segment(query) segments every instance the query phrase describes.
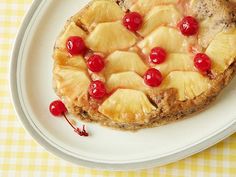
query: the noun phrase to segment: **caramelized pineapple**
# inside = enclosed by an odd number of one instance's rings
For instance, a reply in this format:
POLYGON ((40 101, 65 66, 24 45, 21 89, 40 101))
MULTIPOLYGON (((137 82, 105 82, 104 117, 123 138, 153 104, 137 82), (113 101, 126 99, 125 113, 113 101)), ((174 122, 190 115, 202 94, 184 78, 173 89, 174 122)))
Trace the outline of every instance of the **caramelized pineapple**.
POLYGON ((124 123, 144 123, 149 121, 150 120, 146 119, 146 115, 150 113, 156 109, 150 102, 147 97, 143 92, 129 89, 119 89, 106 100, 99 108, 99 112, 103 114, 108 117, 114 121, 124 123))

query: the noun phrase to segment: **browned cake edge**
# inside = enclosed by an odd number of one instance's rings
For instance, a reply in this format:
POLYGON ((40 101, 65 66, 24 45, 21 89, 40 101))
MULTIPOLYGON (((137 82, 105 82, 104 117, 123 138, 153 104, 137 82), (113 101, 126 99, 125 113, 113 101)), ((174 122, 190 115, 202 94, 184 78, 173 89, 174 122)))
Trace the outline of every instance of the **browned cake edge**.
MULTIPOLYGON (((219 94, 230 82, 234 76, 236 72, 236 61, 222 74, 217 77, 212 83, 212 88, 194 99, 185 101, 186 102, 177 101, 176 96, 177 90, 173 89, 166 91, 158 97, 154 97, 156 103, 158 103, 158 107, 156 111, 147 116, 151 117, 150 122, 143 124, 133 124, 121 123, 115 122, 99 113, 92 110, 86 111, 82 108, 75 105, 66 105, 70 113, 74 114, 76 116, 83 121, 100 123, 102 125, 119 129, 126 130, 139 130, 137 129, 156 127, 162 125, 186 118, 186 116, 199 111, 206 109, 208 105, 214 101, 219 94), (89 112, 90 112, 94 115, 91 117, 89 112)), ((59 93, 56 94, 61 97, 59 93)))

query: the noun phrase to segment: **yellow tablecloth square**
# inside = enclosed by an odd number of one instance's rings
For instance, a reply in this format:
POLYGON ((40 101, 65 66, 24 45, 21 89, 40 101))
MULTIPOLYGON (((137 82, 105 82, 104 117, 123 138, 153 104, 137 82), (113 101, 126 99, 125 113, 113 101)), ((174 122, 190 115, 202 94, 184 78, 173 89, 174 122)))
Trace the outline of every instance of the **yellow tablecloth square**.
POLYGON ((57 177, 64 176, 95 177, 154 177, 163 176, 170 177, 197 176, 201 177, 205 176, 218 177, 232 177, 236 176, 236 134, 227 139, 215 146, 198 154, 178 162, 162 167, 145 170, 129 172, 114 172, 93 170, 76 166, 58 158, 48 153, 29 136, 22 127, 21 124, 17 118, 10 100, 10 96, 8 84, 8 72, 9 58, 13 42, 23 17, 33 0, 0 0, 0 176, 3 177, 20 177, 53 176, 57 177))

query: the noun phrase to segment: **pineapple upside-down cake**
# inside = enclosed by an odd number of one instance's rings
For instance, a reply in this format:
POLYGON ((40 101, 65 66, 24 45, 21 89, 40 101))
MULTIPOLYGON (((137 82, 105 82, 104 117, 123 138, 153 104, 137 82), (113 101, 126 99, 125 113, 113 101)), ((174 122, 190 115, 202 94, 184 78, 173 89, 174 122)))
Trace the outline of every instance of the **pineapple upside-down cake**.
POLYGON ((235 58, 236 54, 236 6, 233 2, 226 0, 94 0, 68 20, 63 31, 59 36, 55 44, 54 53, 53 86, 58 96, 62 99, 70 113, 83 120, 97 122, 103 125, 126 130, 135 130, 148 127, 153 127, 171 122, 182 118, 187 115, 203 109, 212 102, 224 87, 229 84, 234 75, 236 68, 235 58))

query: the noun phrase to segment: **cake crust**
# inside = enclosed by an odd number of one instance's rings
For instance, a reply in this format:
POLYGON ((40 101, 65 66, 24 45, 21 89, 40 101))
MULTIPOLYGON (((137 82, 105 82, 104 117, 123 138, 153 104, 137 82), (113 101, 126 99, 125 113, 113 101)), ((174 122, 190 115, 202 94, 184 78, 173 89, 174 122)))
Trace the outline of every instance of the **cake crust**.
MULTIPOLYGON (((157 98, 155 94, 150 96, 154 102, 154 104, 158 104, 158 109, 147 116, 151 118, 149 123, 143 124, 133 124, 121 123, 115 122, 96 111, 96 107, 99 106, 97 102, 89 101, 92 106, 86 111, 82 108, 72 104, 69 104, 65 101, 67 107, 70 113, 77 116, 80 119, 87 122, 96 122, 102 124, 100 125, 111 127, 116 129, 125 130, 129 130, 134 131, 145 128, 150 128, 159 126, 187 118, 186 116, 205 109, 213 102, 224 88, 228 85, 235 75, 236 71, 236 63, 233 63, 224 73, 220 75, 213 81, 212 88, 201 95, 192 100, 188 100, 184 102, 178 101, 176 99, 176 89, 171 89, 164 92, 157 98), (92 117, 89 115, 93 115, 92 117)), ((56 94, 63 99, 63 96, 59 93, 55 87, 56 94)))

